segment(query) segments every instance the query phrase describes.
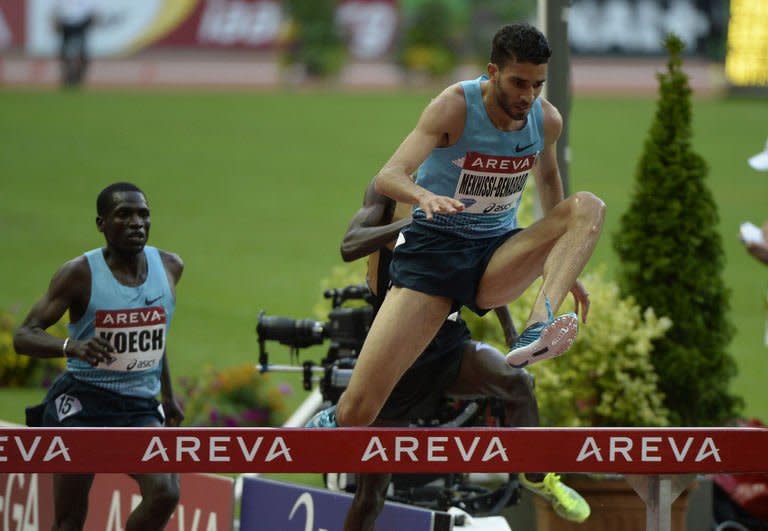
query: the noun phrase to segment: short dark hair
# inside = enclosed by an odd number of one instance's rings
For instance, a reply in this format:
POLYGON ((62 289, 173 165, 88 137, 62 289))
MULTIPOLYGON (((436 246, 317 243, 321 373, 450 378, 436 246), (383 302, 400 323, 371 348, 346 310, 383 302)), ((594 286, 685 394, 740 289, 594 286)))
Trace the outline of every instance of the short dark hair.
POLYGON ((145 195, 141 189, 132 183, 124 182, 118 182, 109 185, 100 192, 97 198, 97 214, 102 217, 108 214, 114 205, 114 194, 120 192, 137 192, 145 195))
POLYGON ((547 63, 551 56, 552 51, 546 38, 538 29, 527 23, 514 23, 503 27, 497 31, 493 39, 490 60, 501 69, 510 61, 532 63, 537 65, 547 63))

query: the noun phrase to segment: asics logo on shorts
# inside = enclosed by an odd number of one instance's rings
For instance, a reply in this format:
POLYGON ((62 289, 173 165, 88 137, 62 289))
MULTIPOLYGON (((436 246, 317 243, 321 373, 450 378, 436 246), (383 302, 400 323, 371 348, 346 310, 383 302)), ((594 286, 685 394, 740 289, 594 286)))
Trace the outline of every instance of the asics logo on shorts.
POLYGON ((56 412, 58 420, 61 421, 83 410, 82 405, 78 398, 66 394, 62 394, 57 397, 54 402, 56 406, 56 412))

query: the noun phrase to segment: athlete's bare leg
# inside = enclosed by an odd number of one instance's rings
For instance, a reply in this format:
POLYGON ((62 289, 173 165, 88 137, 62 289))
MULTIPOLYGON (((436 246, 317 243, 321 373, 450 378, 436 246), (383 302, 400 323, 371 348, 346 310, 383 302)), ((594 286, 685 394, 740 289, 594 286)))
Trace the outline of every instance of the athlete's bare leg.
POLYGON ((519 297, 538 276, 543 276, 543 283, 526 326, 538 321, 546 321, 545 297, 549 300, 554 311, 560 306, 588 261, 598 240, 603 224, 605 205, 600 199, 588 192, 578 192, 556 205, 545 217, 513 236, 498 248, 491 259, 479 284, 476 302, 479 308, 494 308, 508 303, 519 297))
POLYGON ((383 509, 386 498, 386 494, 392 475, 387 473, 381 474, 358 474, 358 481, 354 498, 346 517, 343 531, 374 531, 376 520, 383 509))
POLYGON ((142 497, 142 501, 131 513, 126 523, 126 531, 162 531, 175 510, 180 496, 179 479, 178 474, 164 473, 154 473, 152 474, 137 474, 132 476, 138 483, 142 497))
POLYGON ((54 507, 55 514, 53 527, 53 531, 79 531, 83 529, 87 517, 89 492, 94 478, 94 474, 54 474, 53 479, 54 507))
POLYGON ((375 420, 384 403, 399 379, 432 340, 450 311, 451 301, 445 297, 433 296, 405 288, 394 287, 389 291, 366 338, 348 386, 339 399, 336 412, 336 420, 339 426, 368 426, 375 420))
MULTIPOLYGON (((494 397, 503 401, 504 411, 503 426, 514 427, 536 427, 540 426, 538 403, 535 396, 533 376, 525 370, 512 367, 507 363, 505 355, 490 345, 469 340, 466 345, 460 372, 454 383, 446 389, 446 394, 458 398, 494 397)), ((531 481, 538 482, 543 480, 545 473, 529 473, 525 476, 531 481)))

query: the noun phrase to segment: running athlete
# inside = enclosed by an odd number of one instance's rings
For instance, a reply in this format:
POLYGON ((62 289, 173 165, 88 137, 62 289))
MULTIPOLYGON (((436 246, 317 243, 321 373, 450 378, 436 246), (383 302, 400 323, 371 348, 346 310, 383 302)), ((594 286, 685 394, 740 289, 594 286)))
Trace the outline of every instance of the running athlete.
POLYGON ((463 305, 480 314, 513 301, 540 275, 544 279, 524 330, 507 355, 507 361, 516 368, 565 353, 577 333, 577 314, 553 315, 570 290, 584 322, 588 312, 588 296, 578 277, 589 259, 603 227, 604 203, 590 192, 578 192, 565 200, 556 159, 556 142, 562 129, 562 119, 556 108, 541 96, 551 50, 544 35, 527 23, 503 26, 494 36, 487 76, 449 86, 427 106, 415 127, 376 176, 376 190, 400 202, 414 205, 413 222, 401 232, 394 250, 391 272, 393 285, 371 327, 349 383, 336 408, 323 411, 309 423, 313 426, 366 426, 374 421, 397 381, 423 351, 451 312, 463 305), (526 229, 518 229, 516 213, 529 173, 534 172, 544 217, 526 229))
MULTIPOLYGON (((106 245, 67 262, 55 273, 45 294, 32 308, 14 336, 14 346, 17 352, 39 358, 67 357, 66 371, 53 383, 41 405, 27 409, 27 425, 63 428, 76 427, 141 427, 178 426, 184 416, 173 395, 166 351, 167 334, 175 306, 175 287, 182 275, 183 264, 179 256, 146 245, 150 227, 150 211, 144 193, 132 183, 115 183, 105 188, 98 196, 96 226, 104 234, 106 245), (62 340, 45 332, 69 311, 69 337, 62 340), (162 407, 156 398, 162 396, 162 407)), ((131 474, 139 486, 143 501, 128 516, 125 531, 163 530, 179 500, 179 479, 175 473, 131 474)), ((54 530, 81 530, 85 524, 88 507, 88 495, 95 474, 54 474, 54 530)))
MULTIPOLYGON (((374 424, 383 426, 404 425, 420 418, 432 418, 443 396, 467 399, 482 397, 498 397, 504 402, 504 426, 530 427, 539 425, 538 407, 534 392, 533 379, 525 369, 514 368, 505 362, 505 356, 492 346, 472 340, 466 325, 457 311, 445 321, 434 339, 401 378, 390 395, 374 424)), ((368 255, 367 282, 374 297, 373 308, 377 311, 383 302, 389 282, 389 267, 396 235, 411 222, 410 207, 377 193, 372 182, 365 192, 363 205, 354 216, 342 242, 341 251, 344 261, 352 261, 368 255)), ((392 474, 361 474, 359 478, 354 498, 345 522, 345 531, 373 530, 384 503, 392 474)), ((520 483, 531 491, 548 499, 558 514, 571 521, 582 522, 590 515, 589 505, 579 494, 561 482, 556 474, 520 474, 520 483)), ((504 306, 495 310, 504 331, 508 345, 514 338, 514 330, 508 308, 504 306)))

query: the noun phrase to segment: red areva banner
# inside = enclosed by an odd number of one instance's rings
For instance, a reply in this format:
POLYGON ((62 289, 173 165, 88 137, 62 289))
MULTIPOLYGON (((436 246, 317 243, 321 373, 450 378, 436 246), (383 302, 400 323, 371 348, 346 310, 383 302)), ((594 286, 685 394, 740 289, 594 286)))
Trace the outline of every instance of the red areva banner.
POLYGON ((0 473, 27 472, 327 472, 409 472, 413 473, 456 472, 529 472, 546 469, 570 473, 598 473, 603 472, 647 474, 768 472, 768 430, 756 428, 597 428, 525 428, 399 429, 350 428, 344 429, 262 428, 98 428, 57 430, 46 428, 1 428, 0 433, 0 473))
MULTIPOLYGON (((165 529, 169 531, 231 531, 234 513, 234 482, 231 478, 204 474, 184 474, 180 476, 181 486, 181 497, 178 505, 165 529)), ((46 531, 53 527, 53 493, 52 474, 24 473, 0 474, 0 530, 46 531)), ((124 531, 128 514, 140 503, 141 498, 137 484, 129 476, 122 474, 97 474, 90 492, 88 516, 84 527, 84 531, 124 531)))

